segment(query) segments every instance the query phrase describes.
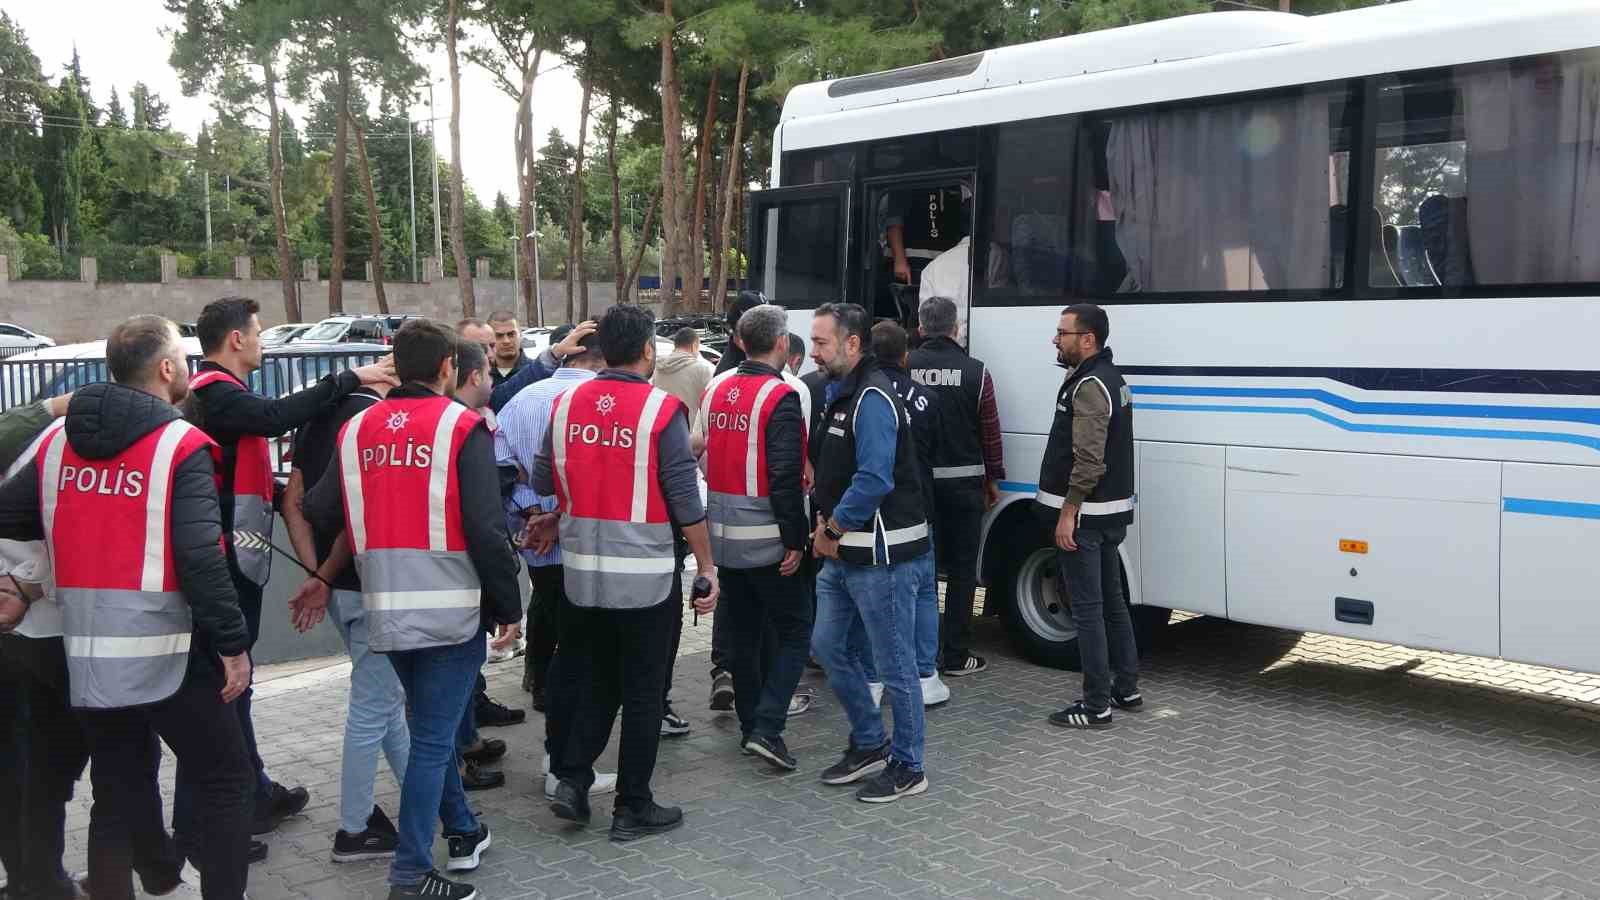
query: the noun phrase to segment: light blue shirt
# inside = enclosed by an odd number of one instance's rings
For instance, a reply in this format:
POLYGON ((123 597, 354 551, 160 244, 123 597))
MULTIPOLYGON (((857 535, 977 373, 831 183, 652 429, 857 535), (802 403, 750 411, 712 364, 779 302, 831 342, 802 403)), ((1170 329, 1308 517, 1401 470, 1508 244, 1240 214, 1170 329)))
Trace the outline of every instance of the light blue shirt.
MULTIPOLYGON (((529 479, 534 469, 534 462, 550 425, 556 400, 567 390, 595 377, 598 372, 580 368, 560 368, 550 377, 522 389, 499 411, 499 427, 495 434, 496 463, 500 466, 517 466, 529 479)), ((519 533, 525 520, 518 514, 517 509, 555 510, 557 503, 556 497, 539 495, 526 480, 515 483, 507 512, 512 534, 519 533)), ((531 550, 521 551, 524 559, 532 566, 560 565, 562 561, 559 546, 542 555, 531 550)))

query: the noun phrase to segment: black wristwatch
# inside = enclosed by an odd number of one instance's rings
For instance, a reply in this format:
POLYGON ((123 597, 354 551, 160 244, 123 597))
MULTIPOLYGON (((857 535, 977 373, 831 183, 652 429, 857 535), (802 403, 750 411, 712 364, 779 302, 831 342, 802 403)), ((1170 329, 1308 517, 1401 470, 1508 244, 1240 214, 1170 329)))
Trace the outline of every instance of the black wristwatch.
POLYGON ((837 542, 841 541, 845 534, 835 526, 831 519, 824 522, 823 529, 828 538, 837 542))

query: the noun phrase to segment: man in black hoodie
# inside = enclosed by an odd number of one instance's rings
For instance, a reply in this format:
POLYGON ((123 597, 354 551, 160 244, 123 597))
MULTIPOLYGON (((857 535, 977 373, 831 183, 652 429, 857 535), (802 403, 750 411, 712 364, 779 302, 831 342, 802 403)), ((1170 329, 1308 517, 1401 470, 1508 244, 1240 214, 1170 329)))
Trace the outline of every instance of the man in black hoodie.
POLYGON ((132 898, 130 872, 137 867, 146 891, 157 895, 177 889, 181 858, 164 828, 158 783, 159 735, 193 776, 201 848, 197 853, 206 900, 238 900, 244 892, 252 790, 250 764, 237 717, 229 706, 249 684, 248 634, 223 552, 213 442, 183 421, 175 406, 187 393, 188 368, 176 325, 158 316, 137 316, 114 328, 107 345, 107 362, 114 383, 90 385, 74 393, 64 422, 43 438, 36 461, 0 487, 0 538, 48 541, 64 620, 71 700, 81 717, 90 747, 94 798, 89 839, 90 892, 96 898, 132 898))

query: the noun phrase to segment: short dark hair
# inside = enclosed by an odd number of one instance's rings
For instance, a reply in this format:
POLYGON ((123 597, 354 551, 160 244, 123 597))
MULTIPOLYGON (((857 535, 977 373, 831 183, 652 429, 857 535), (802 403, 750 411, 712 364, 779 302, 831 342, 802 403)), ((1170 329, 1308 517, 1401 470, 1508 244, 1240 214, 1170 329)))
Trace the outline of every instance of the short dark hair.
POLYGON ((1079 325, 1094 335, 1098 348, 1105 348, 1109 335, 1109 319, 1104 310, 1098 306, 1093 304, 1084 303, 1071 305, 1062 310, 1062 314, 1072 314, 1079 325))
POLYGON ((510 310, 504 309, 493 311, 488 318, 488 322, 491 326, 495 323, 506 322, 516 322, 516 314, 510 310))
POLYGON ((886 320, 875 324, 871 330, 873 354, 882 362, 896 366, 906 355, 908 346, 908 337, 904 328, 895 322, 886 320))
POLYGON ((166 356, 172 342, 177 339, 177 330, 173 321, 157 315, 146 314, 134 316, 117 325, 109 335, 106 348, 107 365, 113 380, 121 384, 129 384, 148 377, 153 366, 166 356))
POLYGON ((600 319, 596 333, 607 365, 615 367, 629 365, 642 359, 645 354, 645 347, 654 340, 654 317, 649 311, 639 306, 619 304, 614 306, 600 319))
POLYGON ((244 297, 224 297, 209 303, 204 307, 197 321, 197 331, 202 353, 211 354, 221 349, 230 333, 248 328, 251 318, 260 312, 260 305, 256 300, 244 297))
POLYGON ((407 321, 396 333, 393 344, 397 378, 403 382, 432 382, 438 375, 442 363, 456 353, 457 343, 474 343, 458 341, 456 334, 440 322, 425 318, 415 318, 407 321))
POLYGON ((457 340, 456 344, 457 388, 462 387, 466 384, 471 373, 481 371, 488 366, 488 357, 482 345, 474 341, 466 340, 457 340))
POLYGON ((672 340, 676 348, 688 348, 693 346, 699 339, 699 334, 693 327, 685 326, 674 332, 672 340))
POLYGON ((483 320, 476 317, 467 317, 460 320, 456 323, 455 329, 458 334, 463 333, 467 327, 474 327, 487 326, 483 320))
POLYGON ((832 316, 836 321, 836 329, 842 332, 845 338, 853 335, 860 339, 864 351, 870 348, 871 339, 870 332, 872 319, 861 305, 852 303, 824 303, 816 309, 813 316, 832 316))
POLYGON ((930 338, 937 337, 954 337, 958 330, 958 311, 955 302, 949 298, 938 296, 933 296, 921 302, 918 312, 919 329, 923 335, 930 338))
POLYGON ((806 345, 804 340, 798 333, 790 332, 788 336, 789 347, 788 354, 791 358, 795 356, 803 356, 806 351, 806 345))

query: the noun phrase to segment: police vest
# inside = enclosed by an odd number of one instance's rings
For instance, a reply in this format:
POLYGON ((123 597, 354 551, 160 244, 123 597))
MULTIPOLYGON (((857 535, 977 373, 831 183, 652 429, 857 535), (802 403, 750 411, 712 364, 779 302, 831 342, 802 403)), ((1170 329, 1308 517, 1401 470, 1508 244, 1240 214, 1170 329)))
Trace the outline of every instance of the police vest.
POLYGON ((834 400, 825 408, 816 432, 816 444, 811 451, 815 482, 813 495, 819 514, 830 518, 856 473, 856 411, 863 397, 875 391, 890 402, 896 425, 896 448, 893 469, 894 486, 875 514, 858 530, 845 533, 839 547, 839 560, 856 565, 891 564, 915 559, 930 550, 929 531, 917 467, 917 457, 908 414, 888 378, 878 369, 875 360, 868 356, 844 379, 834 400), (881 558, 876 548, 885 548, 881 558))
POLYGON ((767 423, 783 398, 796 391, 779 376, 736 373, 719 380, 706 399, 706 474, 708 489, 706 508, 712 556, 716 563, 734 568, 752 568, 780 563, 786 551, 770 501, 766 438, 767 423))
POLYGON ((1103 391, 1109 404, 1110 414, 1105 452, 1106 472, 1079 510, 1079 528, 1110 528, 1132 524, 1135 501, 1134 447, 1130 391, 1113 361, 1111 348, 1107 348, 1080 365, 1066 377, 1058 394, 1055 414, 1042 462, 1036 501, 1059 511, 1065 501, 1073 464, 1072 427, 1074 398, 1079 391, 1103 391))
MULTIPOLYGON (((919 270, 938 256, 956 245, 962 237, 962 196, 959 188, 945 187, 930 187, 895 194, 890 202, 899 204, 903 227, 902 238, 908 260, 917 260, 912 269, 919 270)), ((886 246, 885 255, 890 255, 886 246)))
POLYGON ((480 580, 466 548, 458 476, 457 457, 471 430, 481 421, 478 414, 443 396, 388 398, 356 414, 340 429, 337 461, 344 493, 346 525, 361 585, 372 650, 390 652, 456 645, 480 636, 480 580))
POLYGON ((552 444, 557 496, 561 517, 559 529, 565 590, 574 606, 633 610, 655 606, 667 598, 677 562, 666 500, 659 481, 659 439, 683 405, 677 398, 644 382, 596 377, 561 394, 552 417, 552 444))
MULTIPOLYGON (((225 538, 234 551, 239 572, 252 583, 265 586, 269 578, 271 563, 270 542, 274 526, 273 494, 274 482, 270 448, 267 438, 256 435, 241 435, 237 442, 232 484, 232 514, 231 531, 225 528, 225 538)), ((232 373, 209 368, 195 375, 189 385, 191 392, 220 381, 229 381, 246 390, 246 386, 232 373)))
POLYGON ((943 432, 934 456, 929 461, 934 479, 944 482, 964 482, 977 489, 986 473, 983 455, 978 411, 986 367, 947 337, 930 338, 910 354, 908 367, 913 381, 938 395, 943 432))
POLYGON ((37 454, 44 528, 63 616, 63 631, 72 706, 90 709, 114 709, 157 703, 170 697, 180 689, 186 673, 193 626, 189 604, 179 590, 169 537, 173 474, 189 455, 205 450, 220 458, 215 442, 184 420, 173 420, 146 435, 112 458, 89 461, 72 450, 60 419, 50 426, 37 454))

